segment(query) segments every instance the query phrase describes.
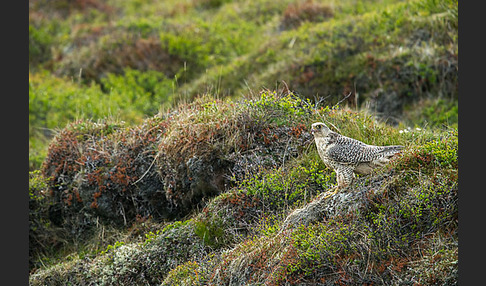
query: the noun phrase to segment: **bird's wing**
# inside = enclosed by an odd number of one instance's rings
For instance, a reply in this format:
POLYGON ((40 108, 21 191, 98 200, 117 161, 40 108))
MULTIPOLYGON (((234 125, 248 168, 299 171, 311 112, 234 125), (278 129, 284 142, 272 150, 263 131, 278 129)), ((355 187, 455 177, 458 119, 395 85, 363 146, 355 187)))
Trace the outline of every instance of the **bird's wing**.
POLYGON ((335 140, 331 146, 327 151, 327 155, 330 159, 340 163, 357 163, 368 162, 373 160, 380 155, 379 153, 383 151, 383 147, 377 146, 368 145, 358 140, 341 135, 335 140))

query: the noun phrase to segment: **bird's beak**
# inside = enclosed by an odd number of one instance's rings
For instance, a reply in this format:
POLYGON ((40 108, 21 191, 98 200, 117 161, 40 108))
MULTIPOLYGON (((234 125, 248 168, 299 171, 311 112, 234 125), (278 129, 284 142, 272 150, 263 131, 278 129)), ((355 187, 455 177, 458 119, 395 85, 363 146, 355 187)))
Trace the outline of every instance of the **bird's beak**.
POLYGON ((311 132, 313 135, 316 131, 316 129, 312 128, 311 127, 311 132))

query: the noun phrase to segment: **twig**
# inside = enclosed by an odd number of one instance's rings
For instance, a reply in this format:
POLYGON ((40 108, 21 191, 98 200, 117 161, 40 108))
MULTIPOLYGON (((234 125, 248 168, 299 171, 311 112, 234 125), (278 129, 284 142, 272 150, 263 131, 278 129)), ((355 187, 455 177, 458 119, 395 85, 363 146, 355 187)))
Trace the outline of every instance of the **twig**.
POLYGON ((286 145, 282 158, 282 168, 284 168, 285 164, 285 157, 287 153, 288 147, 291 140, 290 138, 289 138, 286 145))
POLYGON ((135 185, 136 184, 143 179, 150 170, 153 165, 158 157, 160 153, 158 153, 154 158, 154 159, 148 168, 145 172, 139 179, 132 183, 132 185, 135 185))
POLYGON ((352 90, 350 93, 337 103, 332 107, 333 109, 345 100, 351 96, 352 92, 352 90))
POLYGON ((317 107, 322 103, 328 98, 331 96, 332 95, 330 95, 323 97, 322 97, 318 99, 318 96, 314 95, 314 103, 315 101, 314 109, 317 110, 317 107))
POLYGON ((285 90, 287 94, 290 94, 290 92, 291 94, 290 89, 287 83, 283 80, 282 81, 282 82, 285 86, 286 90, 285 90))

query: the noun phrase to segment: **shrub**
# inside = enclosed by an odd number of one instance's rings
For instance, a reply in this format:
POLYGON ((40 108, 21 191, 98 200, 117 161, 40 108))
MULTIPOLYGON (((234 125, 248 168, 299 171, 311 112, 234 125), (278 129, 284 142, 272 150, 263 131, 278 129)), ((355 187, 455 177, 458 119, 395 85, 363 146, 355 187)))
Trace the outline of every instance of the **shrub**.
POLYGON ((169 272, 161 285, 171 285, 175 284, 180 285, 200 285, 201 281, 201 274, 198 273, 200 265, 197 262, 189 261, 176 267, 169 272))
MULTIPOLYGON (((287 266, 289 278, 299 273, 302 279, 313 277, 324 277, 327 275, 334 275, 340 272, 342 266, 340 258, 348 256, 349 254, 357 251, 357 245, 352 243, 354 241, 359 241, 360 238, 353 226, 346 225, 339 222, 331 222, 327 224, 322 224, 312 225, 308 227, 299 227, 296 231, 291 234, 292 238, 292 243, 296 250, 297 260, 287 266)), ((339 280, 345 281, 344 277, 338 277, 339 280)), ((347 275, 343 273, 343 276, 347 275)))
POLYGON ((50 146, 48 154, 42 169, 43 175, 50 178, 49 186, 53 192, 53 208, 56 212, 55 224, 73 230, 74 235, 82 235, 84 230, 93 226, 98 215, 106 224, 110 222, 123 225, 133 222, 137 215, 147 216, 153 212, 152 208, 156 208, 166 201, 155 192, 162 187, 157 181, 156 171, 150 168, 156 152, 155 145, 159 132, 163 132, 165 122, 157 118, 152 118, 139 127, 131 129, 125 128, 122 123, 108 121, 97 123, 89 121, 80 121, 70 124, 56 136, 50 146), (135 184, 143 175, 150 179, 138 185, 135 184), (141 193, 137 192, 138 186, 146 191, 141 193), (140 157, 141 152, 149 157, 140 157))

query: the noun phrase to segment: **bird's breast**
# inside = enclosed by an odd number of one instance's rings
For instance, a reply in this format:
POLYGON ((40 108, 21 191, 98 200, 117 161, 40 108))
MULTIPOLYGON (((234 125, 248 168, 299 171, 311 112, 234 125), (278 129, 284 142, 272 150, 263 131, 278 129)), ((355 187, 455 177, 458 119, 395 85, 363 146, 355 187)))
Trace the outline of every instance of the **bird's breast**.
POLYGON ((327 167, 332 168, 334 167, 332 165, 331 167, 332 159, 331 161, 327 153, 328 151, 334 144, 330 144, 328 141, 323 138, 316 138, 315 142, 316 144, 317 150, 320 157, 327 167))

